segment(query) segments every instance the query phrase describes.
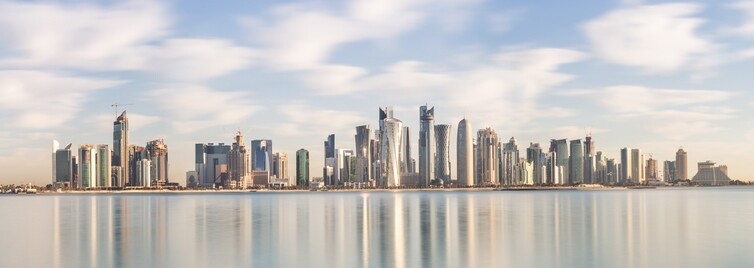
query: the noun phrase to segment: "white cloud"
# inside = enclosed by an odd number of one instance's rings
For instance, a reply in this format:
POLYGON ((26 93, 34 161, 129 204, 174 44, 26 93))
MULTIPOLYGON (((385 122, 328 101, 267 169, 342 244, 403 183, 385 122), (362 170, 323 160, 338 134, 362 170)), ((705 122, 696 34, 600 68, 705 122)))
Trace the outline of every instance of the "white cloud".
POLYGON ((712 63, 702 60, 702 55, 713 53, 716 49, 717 45, 701 36, 696 31, 699 26, 703 24, 704 20, 693 16, 700 12, 702 7, 696 4, 680 3, 634 6, 612 11, 583 25, 583 30, 596 53, 604 60, 612 63, 640 68, 651 73, 669 72, 688 67, 697 68, 708 68, 712 63))
POLYGON ((45 3, 0 2, 0 39, 10 54, 0 57, 0 66, 16 68, 58 68, 80 70, 110 71, 127 70, 151 72, 171 81, 200 81, 220 76, 243 68, 253 63, 255 54, 252 49, 236 45, 227 40, 206 38, 170 38, 171 17, 164 6, 157 1, 128 1, 111 6, 81 5, 68 5, 45 3))
POLYGON ((324 136, 330 133, 349 133, 358 125, 364 124, 369 121, 356 113, 357 112, 343 110, 323 109, 314 107, 303 102, 292 102, 294 103, 283 105, 277 110, 287 118, 286 123, 282 124, 275 128, 280 134, 290 136, 299 136, 303 134, 314 136, 324 136))
POLYGON ((741 1, 728 5, 728 6, 743 13, 744 17, 743 22, 739 25, 735 27, 724 29, 725 33, 747 37, 754 38, 754 1, 741 1))
POLYGON ((147 43, 152 42, 166 36, 170 20, 163 6, 153 1, 130 1, 108 7, 78 4, 71 5, 36 3, 4 2, 0 3, 0 38, 7 48, 22 55, 0 61, 4 66, 28 67, 39 66, 44 68, 59 67, 70 67, 97 70, 138 69, 144 64, 143 57, 139 55, 147 43))
POLYGON ((722 91, 709 90, 667 89, 627 85, 609 87, 599 90, 585 90, 573 94, 589 96, 602 105, 606 109, 626 122, 632 122, 643 128, 671 139, 678 140, 686 139, 691 136, 715 132, 723 129, 717 122, 734 118, 734 110, 721 104, 730 99, 734 94, 722 91))
POLYGON ((233 125, 241 123, 255 113, 260 110, 259 106, 252 104, 248 92, 232 91, 221 91, 201 86, 189 85, 174 85, 152 91, 145 95, 146 99, 169 113, 174 129, 179 132, 187 133, 218 126, 227 126, 238 127, 233 125))
POLYGON ((218 39, 167 39, 160 47, 153 50, 153 54, 145 68, 153 72, 161 74, 167 78, 176 81, 198 81, 205 80, 226 74, 243 68, 251 64, 254 58, 255 54, 252 49, 235 45, 228 40, 218 39))
POLYGON ((3 124, 15 127, 29 129, 47 129, 60 127, 73 119, 78 112, 82 110, 89 99, 92 92, 122 84, 122 81, 76 77, 46 72, 32 71, 0 71, 0 111, 5 111, 8 115, 2 117, 3 124))

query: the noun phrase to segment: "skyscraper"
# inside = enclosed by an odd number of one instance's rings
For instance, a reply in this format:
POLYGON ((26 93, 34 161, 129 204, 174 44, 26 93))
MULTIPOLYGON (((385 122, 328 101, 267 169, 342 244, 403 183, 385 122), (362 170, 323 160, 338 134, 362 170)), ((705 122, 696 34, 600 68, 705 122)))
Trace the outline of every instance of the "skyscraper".
POLYGON ((326 138, 328 139, 324 142, 325 150, 325 158, 334 158, 335 156, 335 134, 331 134, 326 138))
POLYGON ((251 151, 252 171, 265 171, 272 172, 273 154, 273 145, 271 140, 251 140, 251 151))
POLYGON ((498 172, 498 165, 499 161, 498 152, 499 145, 497 132, 490 128, 478 130, 477 139, 477 147, 476 172, 477 180, 480 185, 499 185, 498 172))
POLYGON ((569 184, 576 185, 584 183, 584 150, 582 142, 580 139, 570 141, 570 148, 569 171, 569 184))
POLYGON ((401 185, 400 163, 402 159, 401 154, 401 148, 400 144, 402 139, 402 134, 403 126, 401 121, 392 117, 392 108, 390 107, 384 110, 381 109, 380 126, 380 149, 379 153, 380 171, 381 175, 378 181, 378 184, 383 187, 397 187, 401 185))
POLYGON ((210 143, 208 144, 196 144, 196 153, 197 171, 200 178, 200 186, 205 187, 213 187, 222 185, 223 177, 227 177, 228 163, 228 156, 231 149, 231 146, 220 143, 218 144, 210 143))
POLYGON ((364 125, 356 127, 355 143, 356 163, 356 172, 355 181, 359 183, 369 182, 372 178, 372 163, 371 159, 372 149, 370 145, 372 141, 371 132, 369 125, 364 125))
POLYGON ((434 107, 429 108, 425 105, 420 107, 420 121, 419 144, 419 172, 422 179, 420 184, 425 186, 430 184, 428 183, 434 179, 434 169, 435 147, 433 131, 434 131, 434 107))
POLYGON ((413 160, 411 152, 410 131, 409 126, 404 126, 402 132, 402 151, 403 157, 401 169, 402 173, 411 173, 415 172, 414 160, 413 160))
POLYGON ((229 181, 223 186, 233 188, 246 188, 251 186, 251 158, 250 153, 245 144, 243 134, 239 131, 235 136, 227 157, 228 167, 228 173, 229 181))
MULTIPOLYGON (((284 181, 289 179, 288 172, 288 158, 286 153, 279 153, 281 152, 273 154, 273 175, 279 180, 284 180, 284 181)), ((295 182, 289 181, 289 185, 295 185, 295 182)))
POLYGON ((570 157, 568 143, 567 139, 555 140, 551 140, 550 151, 555 153, 555 161, 554 165, 559 168, 551 168, 551 172, 548 172, 551 177, 559 177, 559 183, 552 182, 555 184, 568 184, 570 157))
POLYGON ((73 165, 72 158, 73 156, 71 150, 72 144, 68 144, 65 148, 56 150, 55 155, 55 179, 54 183, 57 185, 72 187, 74 187, 73 182, 73 165))
POLYGON ((309 165, 309 151, 302 148, 296 152, 296 185, 300 187, 309 187, 310 176, 309 173, 310 172, 309 165))
POLYGON ((685 152, 683 148, 681 148, 676 152, 675 171, 675 179, 678 180, 687 180, 689 179, 688 172, 688 156, 686 150, 685 152))
POLYGON ((80 184, 79 187, 84 189, 97 187, 96 180, 97 173, 96 164, 96 149, 94 145, 89 144, 79 145, 79 166, 78 164, 79 172, 78 170, 80 184))
POLYGON ((534 184, 537 185, 545 184, 544 174, 543 169, 546 163, 546 159, 544 156, 542 146, 538 143, 531 143, 529 148, 527 148, 527 161, 533 164, 534 180, 534 184))
POLYGON ((152 172, 152 165, 151 161, 147 158, 143 158, 136 161, 134 166, 136 170, 134 180, 136 185, 148 188, 153 187, 152 183, 153 179, 151 176, 152 172))
POLYGON ((621 149, 620 178, 620 182, 626 184, 633 182, 635 178, 633 172, 632 165, 633 167, 632 160, 632 149, 628 148, 621 149))
POLYGON ((111 152, 109 145, 105 144, 101 144, 97 146, 97 155, 96 159, 97 163, 97 172, 96 176, 97 186, 101 188, 104 187, 112 187, 112 185, 111 152))
POLYGON ((593 184, 597 183, 596 179, 594 178, 596 169, 596 164, 598 160, 594 157, 596 157, 593 137, 590 132, 585 138, 584 147, 584 173, 583 177, 584 181, 583 182, 587 184, 593 184))
POLYGON ((502 165, 501 170, 502 171, 501 184, 506 185, 516 185, 520 184, 520 177, 519 166, 520 152, 518 148, 517 141, 514 137, 511 137, 508 143, 503 144, 501 161, 502 165))
POLYGON ((137 162, 143 159, 148 159, 146 152, 146 148, 141 146, 132 145, 128 147, 128 163, 129 169, 128 174, 130 180, 127 184, 131 186, 146 186, 144 181, 137 179, 137 173, 139 172, 136 168, 137 162))
POLYGON ((470 122, 465 118, 458 123, 457 144, 457 184, 460 186, 474 186, 474 149, 472 133, 470 122))
POLYGON ((672 182, 676 180, 676 169, 675 171, 676 166, 676 162, 674 161, 665 161, 663 167, 664 182, 672 182))
POLYGON ((150 185, 153 187, 164 187, 169 181, 168 170, 169 172, 168 151, 168 146, 165 144, 164 139, 157 139, 159 140, 154 140, 147 143, 145 148, 146 152, 146 156, 150 161, 151 166, 150 171, 151 172, 150 179, 155 181, 157 185, 150 185))
POLYGON ((129 148, 129 125, 126 111, 119 115, 114 122, 113 143, 112 166, 119 166, 123 172, 123 175, 115 187, 123 187, 130 181, 130 177, 129 148))
POLYGON ((651 158, 646 161, 646 167, 645 172, 646 170, 646 174, 645 176, 646 180, 658 180, 658 161, 654 159, 650 156, 650 157, 651 158))
POLYGON ((435 179, 443 182, 443 185, 449 185, 451 180, 450 146, 451 125, 442 124, 434 126, 435 138, 436 142, 435 179))
POLYGON ((644 168, 645 168, 644 163, 645 165, 644 156, 640 149, 633 149, 631 152, 631 166, 633 178, 632 178, 631 182, 635 184, 643 182, 646 174, 644 168))

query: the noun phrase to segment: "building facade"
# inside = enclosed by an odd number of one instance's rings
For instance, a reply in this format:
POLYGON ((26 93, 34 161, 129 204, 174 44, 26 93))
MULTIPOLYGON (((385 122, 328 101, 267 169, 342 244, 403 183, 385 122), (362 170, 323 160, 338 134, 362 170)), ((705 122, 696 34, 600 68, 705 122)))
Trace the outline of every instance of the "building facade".
POLYGON ((458 123, 457 140, 457 184, 460 186, 472 186, 475 184, 474 179, 474 148, 471 124, 465 117, 458 123))
POLYGON ((421 185, 425 186, 429 185, 430 181, 435 178, 434 171, 435 173, 435 145, 433 132, 434 130, 434 107, 430 108, 426 105, 420 107, 420 120, 419 143, 419 172, 422 179, 421 185))
POLYGON ((120 166, 123 173, 119 181, 117 181, 117 185, 112 186, 121 187, 126 186, 131 181, 130 179, 131 171, 129 159, 129 125, 126 110, 121 115, 117 117, 113 124, 114 125, 113 140, 112 166, 120 166))
POLYGON ((309 152, 308 150, 301 148, 296 153, 296 185, 300 187, 309 187, 310 183, 310 179, 309 152))
POLYGON ((435 179, 437 182, 441 181, 443 185, 450 185, 451 181, 451 172, 450 149, 450 144, 451 126, 444 124, 434 125, 434 129, 436 145, 435 174, 435 179))
POLYGON ((491 128, 478 130, 477 137, 477 146, 476 173, 478 184, 483 185, 499 185, 500 182, 498 177, 499 173, 499 156, 498 151, 500 146, 497 133, 491 128))

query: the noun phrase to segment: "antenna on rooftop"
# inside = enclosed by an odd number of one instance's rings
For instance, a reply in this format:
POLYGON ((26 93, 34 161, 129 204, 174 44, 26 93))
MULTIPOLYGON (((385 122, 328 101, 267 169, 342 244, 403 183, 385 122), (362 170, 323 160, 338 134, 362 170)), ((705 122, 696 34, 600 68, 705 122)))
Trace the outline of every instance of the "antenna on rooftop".
POLYGON ((114 107, 115 111, 115 116, 118 117, 118 107, 123 106, 127 106, 134 105, 130 103, 126 104, 120 104, 116 102, 117 103, 112 104, 111 107, 114 107))

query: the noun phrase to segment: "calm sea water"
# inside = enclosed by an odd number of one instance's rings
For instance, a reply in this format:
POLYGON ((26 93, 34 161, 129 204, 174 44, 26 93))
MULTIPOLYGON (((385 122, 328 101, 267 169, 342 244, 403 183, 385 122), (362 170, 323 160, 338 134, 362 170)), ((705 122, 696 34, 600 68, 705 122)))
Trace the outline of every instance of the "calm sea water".
POLYGON ((0 267, 400 267, 754 267, 754 187, 601 191, 560 191, 504 192, 480 191, 428 192, 188 194, 143 194, 0 196, 0 267))

